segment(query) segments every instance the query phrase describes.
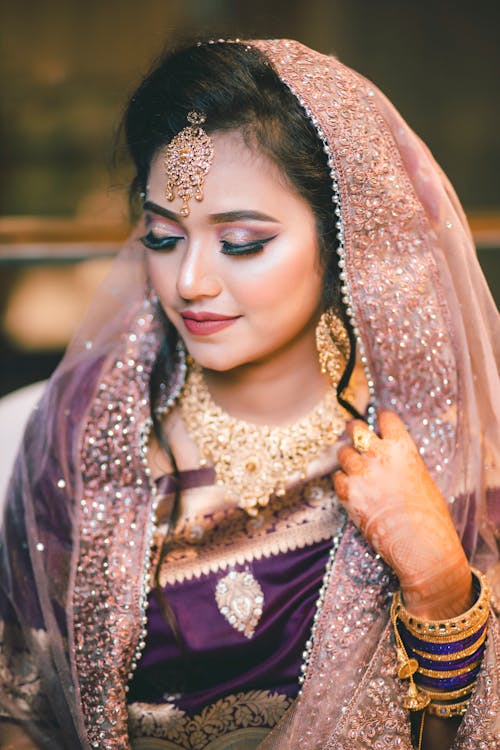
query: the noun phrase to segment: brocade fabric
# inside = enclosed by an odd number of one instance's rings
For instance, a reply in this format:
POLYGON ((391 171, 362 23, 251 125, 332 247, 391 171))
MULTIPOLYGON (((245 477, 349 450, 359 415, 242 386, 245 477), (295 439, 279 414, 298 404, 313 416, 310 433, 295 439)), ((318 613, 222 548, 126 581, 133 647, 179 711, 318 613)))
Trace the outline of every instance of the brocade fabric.
MULTIPOLYGON (((334 535, 341 534, 346 518, 334 495, 330 473, 289 490, 284 497, 273 497, 269 505, 254 519, 238 508, 229 508, 218 513, 191 517, 176 530, 162 563, 163 596, 167 600, 180 634, 178 638, 160 610, 157 592, 150 592, 144 652, 128 690, 129 731, 134 747, 141 747, 147 737, 168 742, 168 747, 203 750, 221 742, 258 742, 274 727, 297 696, 305 643, 310 635, 318 596, 334 535), (221 584, 230 586, 237 576, 242 576, 244 585, 235 589, 233 623, 217 601, 217 591, 221 584), (256 598, 261 612, 251 633, 235 627, 253 617, 256 598), (256 583, 258 596, 252 595, 252 582, 256 583)), ((212 486, 213 472, 207 469, 180 473, 181 492, 204 494, 218 491, 212 486)), ((171 499, 169 476, 157 482, 166 521, 171 499)), ((156 537, 161 542, 163 524, 160 512, 156 537)))

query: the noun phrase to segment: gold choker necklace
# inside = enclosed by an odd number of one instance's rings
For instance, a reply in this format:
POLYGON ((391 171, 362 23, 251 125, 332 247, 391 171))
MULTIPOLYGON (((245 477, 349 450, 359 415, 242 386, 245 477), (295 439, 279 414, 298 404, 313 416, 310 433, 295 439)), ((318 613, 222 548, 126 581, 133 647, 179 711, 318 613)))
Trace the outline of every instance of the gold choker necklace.
POLYGON ((333 389, 329 389, 321 400, 309 414, 291 425, 281 426, 258 425, 237 419, 224 412, 214 401, 209 392, 200 367, 196 364, 190 366, 179 400, 180 414, 189 434, 197 445, 201 456, 200 465, 213 464, 216 474, 216 483, 226 488, 226 500, 243 508, 250 516, 256 516, 260 507, 266 506, 273 494, 282 496, 292 477, 306 478, 308 464, 322 453, 327 446, 334 444, 344 428, 347 414, 338 403, 333 389))

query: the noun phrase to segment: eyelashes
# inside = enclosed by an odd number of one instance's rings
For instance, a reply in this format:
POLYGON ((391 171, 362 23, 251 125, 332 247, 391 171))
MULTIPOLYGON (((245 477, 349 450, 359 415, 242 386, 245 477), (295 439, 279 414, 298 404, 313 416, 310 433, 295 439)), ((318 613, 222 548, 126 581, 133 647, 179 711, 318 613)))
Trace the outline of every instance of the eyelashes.
POLYGON ((231 243, 225 240, 221 241, 222 247, 222 253, 228 255, 248 255, 255 254, 264 249, 265 245, 273 239, 276 235, 275 236, 243 244, 242 245, 231 243))
POLYGON ((140 238, 144 246, 149 249, 157 251, 167 249, 173 249, 178 241, 184 238, 180 237, 174 236, 159 237, 150 231, 144 236, 140 238))
MULTIPOLYGON (((226 240, 221 240, 221 252, 226 255, 235 256, 242 256, 256 254, 263 250, 266 244, 272 240, 278 235, 273 236, 243 244, 232 243, 226 240)), ((174 249, 178 241, 183 240, 183 237, 174 236, 160 237, 157 236, 151 231, 140 239, 146 248, 155 251, 174 249)))

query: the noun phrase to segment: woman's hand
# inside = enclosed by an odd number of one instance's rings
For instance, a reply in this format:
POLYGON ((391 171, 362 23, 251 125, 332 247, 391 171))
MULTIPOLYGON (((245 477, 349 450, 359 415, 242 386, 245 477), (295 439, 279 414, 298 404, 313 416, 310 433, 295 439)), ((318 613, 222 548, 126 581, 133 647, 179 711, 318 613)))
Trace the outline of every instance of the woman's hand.
POLYGON ((414 443, 400 418, 392 411, 383 411, 378 414, 380 437, 370 431, 364 422, 354 419, 347 426, 349 436, 360 435, 368 444, 357 450, 350 446, 341 447, 338 454, 341 470, 335 472, 333 479, 336 493, 353 521, 372 546, 395 572, 399 579, 406 607, 415 615, 428 619, 442 619, 455 616, 467 610, 472 604, 472 592, 470 568, 443 497, 430 475, 414 443))

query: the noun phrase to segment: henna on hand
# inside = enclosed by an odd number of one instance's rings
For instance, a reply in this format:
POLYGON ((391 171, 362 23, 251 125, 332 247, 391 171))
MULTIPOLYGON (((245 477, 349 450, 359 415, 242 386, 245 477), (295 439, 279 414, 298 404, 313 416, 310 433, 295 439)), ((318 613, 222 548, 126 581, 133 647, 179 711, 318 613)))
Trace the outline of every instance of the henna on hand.
MULTIPOLYGON (((356 526, 398 576, 407 608, 416 615, 433 619, 442 619, 460 614, 470 606, 472 598, 471 574, 468 563, 443 496, 430 475, 413 441, 400 418, 392 411, 381 411, 379 415, 380 436, 372 433, 366 449, 361 453, 350 446, 344 446, 337 452, 341 470, 335 472, 333 480, 336 492, 356 526)), ((355 430, 369 430, 361 420, 352 420, 348 426, 348 433, 352 439, 355 430)))

